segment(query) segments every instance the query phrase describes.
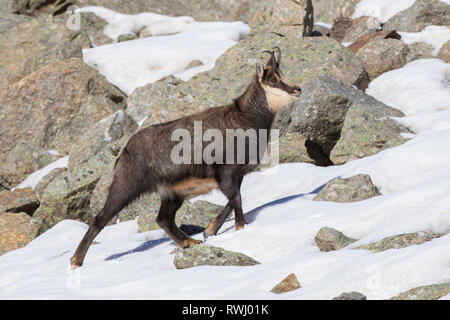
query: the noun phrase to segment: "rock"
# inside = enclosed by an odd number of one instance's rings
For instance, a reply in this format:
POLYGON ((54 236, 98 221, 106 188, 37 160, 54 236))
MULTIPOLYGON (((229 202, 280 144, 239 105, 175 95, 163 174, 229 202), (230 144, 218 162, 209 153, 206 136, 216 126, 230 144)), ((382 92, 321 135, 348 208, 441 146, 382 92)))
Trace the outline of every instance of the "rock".
POLYGON ((67 170, 65 169, 67 168, 55 168, 43 177, 42 177, 34 188, 34 192, 35 192, 37 198, 41 201, 45 189, 48 185, 53 180, 67 170))
POLYGON ((0 162, 5 161, 5 155, 21 140, 32 141, 43 148, 56 150, 61 154, 67 154, 76 141, 78 136, 84 133, 98 121, 115 111, 126 107, 126 96, 94 70, 90 68, 80 59, 70 59, 65 61, 55 62, 32 74, 11 86, 0 91, 0 104, 2 108, 0 116, 0 134, 2 138, 0 142, 0 162))
MULTIPOLYGON (((2 58, 0 65, 0 87, 6 87, 20 80, 30 74, 53 62, 73 58, 82 58, 82 48, 89 48, 90 41, 86 34, 78 30, 71 30, 67 28, 66 21, 63 17, 51 17, 43 16, 35 19, 30 19, 14 25, 6 32, 2 33, 2 46, 0 46, 0 55, 2 58)), ((4 15, 0 15, 0 21, 2 21, 4 15)))
POLYGON ((319 249, 323 252, 327 252, 341 249, 349 245, 357 240, 348 237, 341 232, 335 229, 328 227, 322 227, 317 233, 314 240, 319 249))
POLYGON ((446 41, 448 42, 444 43, 440 49, 437 57, 447 63, 450 63, 450 41, 446 41))
POLYGON ((259 262, 241 253, 231 251, 227 251, 222 248, 212 246, 203 244, 199 244, 187 249, 179 250, 174 257, 174 264, 177 269, 184 269, 203 265, 224 266, 250 266, 259 264, 259 262))
MULTIPOLYGON (((305 144, 307 139, 299 133, 295 132, 289 132, 284 135, 280 136, 278 141, 279 145, 279 163, 304 163, 320 164, 320 159, 318 163, 309 155, 305 144)), ((269 143, 268 149, 271 150, 273 144, 269 143)))
POLYGON ((204 65, 203 64, 201 61, 196 59, 196 60, 191 61, 187 67, 185 68, 188 69, 194 68, 200 66, 204 65))
POLYGON ((388 29, 394 29, 405 32, 421 32, 426 26, 433 25, 450 26, 450 5, 444 2, 437 0, 416 0, 416 2, 410 7, 398 13, 385 22, 383 28, 388 29))
POLYGON ((332 24, 336 18, 351 18, 355 10, 356 6, 361 0, 336 0, 332 1, 328 0, 313 0, 314 9, 315 21, 327 23, 332 24))
POLYGON ((346 115, 339 139, 333 148, 330 153, 330 159, 335 165, 343 164, 351 160, 358 159, 375 154, 383 150, 397 146, 402 144, 409 140, 403 137, 401 133, 412 132, 406 127, 392 118, 403 114, 397 110, 384 106, 374 106, 359 104, 356 103, 349 108, 346 115))
POLYGON ((331 300, 367 300, 366 296, 358 292, 353 291, 351 292, 345 292, 334 298, 331 300))
POLYGON ((408 45, 409 51, 408 55, 406 57, 406 63, 412 62, 412 61, 420 59, 427 59, 434 58, 433 55, 434 47, 429 44, 422 42, 415 42, 413 43, 408 45))
MULTIPOLYGON (((345 120, 349 109, 354 108, 356 113, 359 108, 381 118, 380 121, 385 121, 386 116, 404 116, 401 111, 388 107, 345 82, 326 76, 319 76, 314 79, 307 82, 302 85, 302 94, 299 99, 292 104, 282 109, 277 116, 274 126, 280 129, 281 135, 287 132, 297 132, 302 134, 306 138, 318 145, 323 151, 324 156, 330 156, 330 153, 340 139, 345 120)), ((375 116, 371 116, 371 120, 376 122, 373 126, 382 126, 375 116)), ((357 131, 365 132, 366 123, 361 123, 356 125, 364 128, 357 131)), ((366 140, 373 141, 370 137, 365 137, 366 140)), ((405 129, 405 133, 409 130, 405 129)))
POLYGON ((375 253, 391 249, 398 249, 410 246, 411 245, 419 245, 437 238, 443 236, 443 234, 434 233, 426 231, 421 231, 421 232, 402 234, 385 238, 377 242, 364 245, 357 248, 362 249, 369 250, 375 253))
POLYGON ((125 33, 127 34, 123 34, 118 37, 117 42, 122 42, 136 39, 139 37, 136 34, 132 33, 125 33))
POLYGON ((12 12, 13 2, 13 0, 0 0, 0 13, 8 13, 12 12))
POLYGON ((118 154, 129 138, 138 128, 138 126, 134 120, 122 110, 117 110, 116 112, 106 117, 89 127, 84 134, 80 135, 77 140, 72 146, 69 152, 69 162, 68 167, 69 169, 83 162, 87 161, 95 155, 104 151, 111 153, 115 158, 118 154))
POLYGON ((358 50, 357 54, 364 63, 367 71, 371 80, 373 80, 385 72, 400 68, 406 64, 406 58, 409 53, 409 47, 400 40, 392 39, 381 39, 379 40, 375 40, 368 43, 358 50))
POLYGON ((294 273, 291 273, 271 290, 272 293, 279 294, 295 290, 301 288, 301 286, 297 278, 294 273))
POLYGON ((343 202, 341 203, 362 201, 373 197, 381 195, 377 187, 373 184, 369 175, 364 174, 360 174, 345 179, 339 178, 334 179, 327 183, 317 194, 313 199, 316 201, 324 201, 343 202))
POLYGON ((436 300, 449 294, 450 294, 450 282, 445 282, 447 283, 434 284, 423 286, 417 287, 409 290, 405 292, 401 293, 396 296, 391 298, 390 300, 436 300))
POLYGON ((322 25, 319 25, 315 24, 313 30, 313 36, 325 36, 329 37, 330 35, 331 30, 328 28, 322 25))
POLYGON ((354 19, 348 18, 337 18, 336 20, 335 18, 333 25, 331 29, 330 36, 340 42, 343 40, 348 29, 352 26, 353 20, 354 19))
POLYGON ((356 40, 353 44, 352 44, 347 48, 356 53, 359 51, 360 47, 361 48, 368 43, 375 40, 388 39, 397 39, 397 40, 401 39, 401 36, 394 30, 383 30, 378 32, 362 36, 356 40))
POLYGON ((24 189, 16 189, 13 191, 6 191, 0 192, 0 212, 6 212, 15 213, 24 212, 28 214, 28 215, 32 215, 39 206, 39 202, 31 188, 26 188, 24 189))
POLYGON ((99 17, 93 13, 87 12, 83 12, 79 13, 76 13, 80 15, 80 33, 84 33, 88 37, 90 45, 98 46, 112 43, 113 39, 110 38, 103 33, 104 29, 107 24, 106 20, 99 17))
POLYGON ((228 50, 217 60, 214 69, 198 74, 187 82, 178 81, 173 77, 168 77, 156 82, 136 89, 129 97, 127 111, 138 123, 148 117, 142 126, 169 121, 208 108, 228 104, 243 93, 255 74, 255 64, 262 55, 262 50, 270 50, 276 46, 280 47, 283 56, 281 68, 288 79, 300 85, 320 75, 327 74, 355 85, 360 88, 366 88, 369 80, 362 62, 354 54, 334 40, 323 37, 304 38, 306 39, 284 37, 268 32, 258 30, 228 50))
POLYGON ((362 36, 375 33, 381 30, 381 23, 378 18, 366 16, 363 16, 352 20, 352 24, 350 26, 346 31, 342 40, 344 42, 353 42, 362 36))
POLYGON ((36 237, 38 229, 38 225, 33 222, 27 213, 21 212, 17 213, 0 213, 0 256, 10 251, 23 247, 36 237))
POLYGON ((87 160, 66 170, 50 182, 45 189, 42 195, 40 206, 33 216, 40 225, 39 235, 44 232, 64 219, 72 219, 88 223, 92 223, 92 217, 88 209, 93 190, 102 175, 113 167, 115 158, 109 151, 105 150, 87 160))
MULTIPOLYGON (((264 26, 270 26, 275 29, 282 27, 298 26, 303 24, 303 19, 305 12, 301 1, 293 0, 264 0, 260 1, 254 1, 250 6, 250 18, 249 25, 253 28, 264 26)), ((301 28, 295 28, 300 33, 301 28)))
POLYGON ((57 160, 58 157, 30 141, 22 140, 8 153, 4 163, 0 165, 0 184, 9 189, 15 186, 24 180, 26 176, 57 160))
POLYGON ((64 0, 60 1, 38 0, 14 0, 13 5, 13 12, 19 14, 32 16, 45 15, 57 15, 65 12, 73 3, 72 1, 64 0))

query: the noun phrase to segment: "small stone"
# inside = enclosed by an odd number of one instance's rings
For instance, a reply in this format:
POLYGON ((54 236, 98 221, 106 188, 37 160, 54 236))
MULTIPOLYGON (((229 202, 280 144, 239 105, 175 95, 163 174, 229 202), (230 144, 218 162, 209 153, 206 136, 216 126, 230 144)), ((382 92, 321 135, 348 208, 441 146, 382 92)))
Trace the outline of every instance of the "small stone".
POLYGON ((331 300, 367 300, 366 296, 358 292, 353 291, 351 292, 345 292, 334 298, 331 300))
POLYGON ((317 245, 321 251, 325 252, 337 250, 341 249, 347 246, 352 243, 357 241, 356 239, 350 238, 345 235, 341 232, 335 229, 328 227, 322 227, 317 233, 314 240, 317 245))
POLYGON ((271 290, 272 293, 279 294, 295 290, 301 288, 301 286, 297 278, 294 273, 291 273, 271 290))
POLYGON ((186 66, 186 70, 189 69, 200 66, 204 65, 203 64, 200 60, 196 59, 196 60, 191 61, 187 67, 186 66))
POLYGON ((118 37, 117 42, 121 42, 133 40, 138 38, 138 36, 136 34, 132 33, 125 33, 127 34, 123 34, 118 37))
POLYGON ((236 252, 228 251, 222 248, 212 246, 203 244, 199 244, 190 248, 176 252, 174 259, 174 264, 177 269, 184 269, 203 265, 224 266, 252 266, 260 263, 252 258, 247 256, 244 254, 236 252))

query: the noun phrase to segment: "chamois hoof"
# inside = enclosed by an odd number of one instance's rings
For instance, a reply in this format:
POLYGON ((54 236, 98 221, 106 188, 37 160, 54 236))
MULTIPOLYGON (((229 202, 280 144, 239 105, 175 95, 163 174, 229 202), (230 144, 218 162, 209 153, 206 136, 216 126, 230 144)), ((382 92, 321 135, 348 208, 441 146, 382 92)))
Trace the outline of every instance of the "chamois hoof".
POLYGON ((205 232, 203 232, 203 237, 205 243, 209 237, 209 235, 205 232))
POLYGON ((77 261, 77 257, 76 256, 72 256, 70 260, 71 269, 73 270, 78 268, 82 266, 82 263, 80 263, 77 261))
POLYGON ((183 245, 183 249, 185 249, 189 248, 198 244, 200 244, 203 242, 200 240, 198 240, 190 238, 188 239, 187 239, 184 246, 183 245))
POLYGON ((235 231, 237 231, 243 229, 244 229, 245 225, 248 224, 245 220, 244 222, 238 223, 235 224, 235 231))

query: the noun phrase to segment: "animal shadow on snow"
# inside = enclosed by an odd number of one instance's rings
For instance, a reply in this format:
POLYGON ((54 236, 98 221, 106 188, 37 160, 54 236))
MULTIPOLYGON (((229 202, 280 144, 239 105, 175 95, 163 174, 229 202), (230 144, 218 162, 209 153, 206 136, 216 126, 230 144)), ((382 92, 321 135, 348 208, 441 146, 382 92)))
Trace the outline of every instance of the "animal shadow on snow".
MULTIPOLYGON (((276 205, 282 204, 304 196, 310 194, 315 194, 319 192, 328 182, 318 187, 309 193, 305 193, 286 197, 272 201, 268 203, 262 205, 252 210, 245 214, 245 219, 249 224, 256 220, 257 216, 264 209, 276 205)), ((139 246, 133 249, 123 252, 111 255, 104 260, 108 261, 117 259, 127 255, 148 250, 157 246, 172 240, 167 237, 162 239, 150 240, 145 242, 139 246)), ((204 231, 204 228, 192 225, 181 225, 180 228, 189 235, 193 235, 198 234, 204 231)), ((217 234, 220 234, 226 232, 234 228, 234 225, 232 225, 217 234)), ((235 218, 230 218, 232 219, 227 219, 227 221, 234 219, 235 218)))

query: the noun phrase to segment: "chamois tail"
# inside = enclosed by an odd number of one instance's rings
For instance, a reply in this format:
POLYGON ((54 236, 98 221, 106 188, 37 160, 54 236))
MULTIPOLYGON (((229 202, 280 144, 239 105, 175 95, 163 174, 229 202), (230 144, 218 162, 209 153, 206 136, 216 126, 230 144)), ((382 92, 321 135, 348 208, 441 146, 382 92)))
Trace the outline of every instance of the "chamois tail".
POLYGON ((139 167, 134 164, 130 156, 127 152, 122 152, 116 162, 113 181, 110 186, 109 191, 104 206, 95 218, 79 245, 71 259, 70 258, 72 269, 82 265, 85 256, 93 240, 108 223, 114 217, 125 207, 147 190, 143 189, 144 184, 140 184, 141 180, 137 171, 139 167))

